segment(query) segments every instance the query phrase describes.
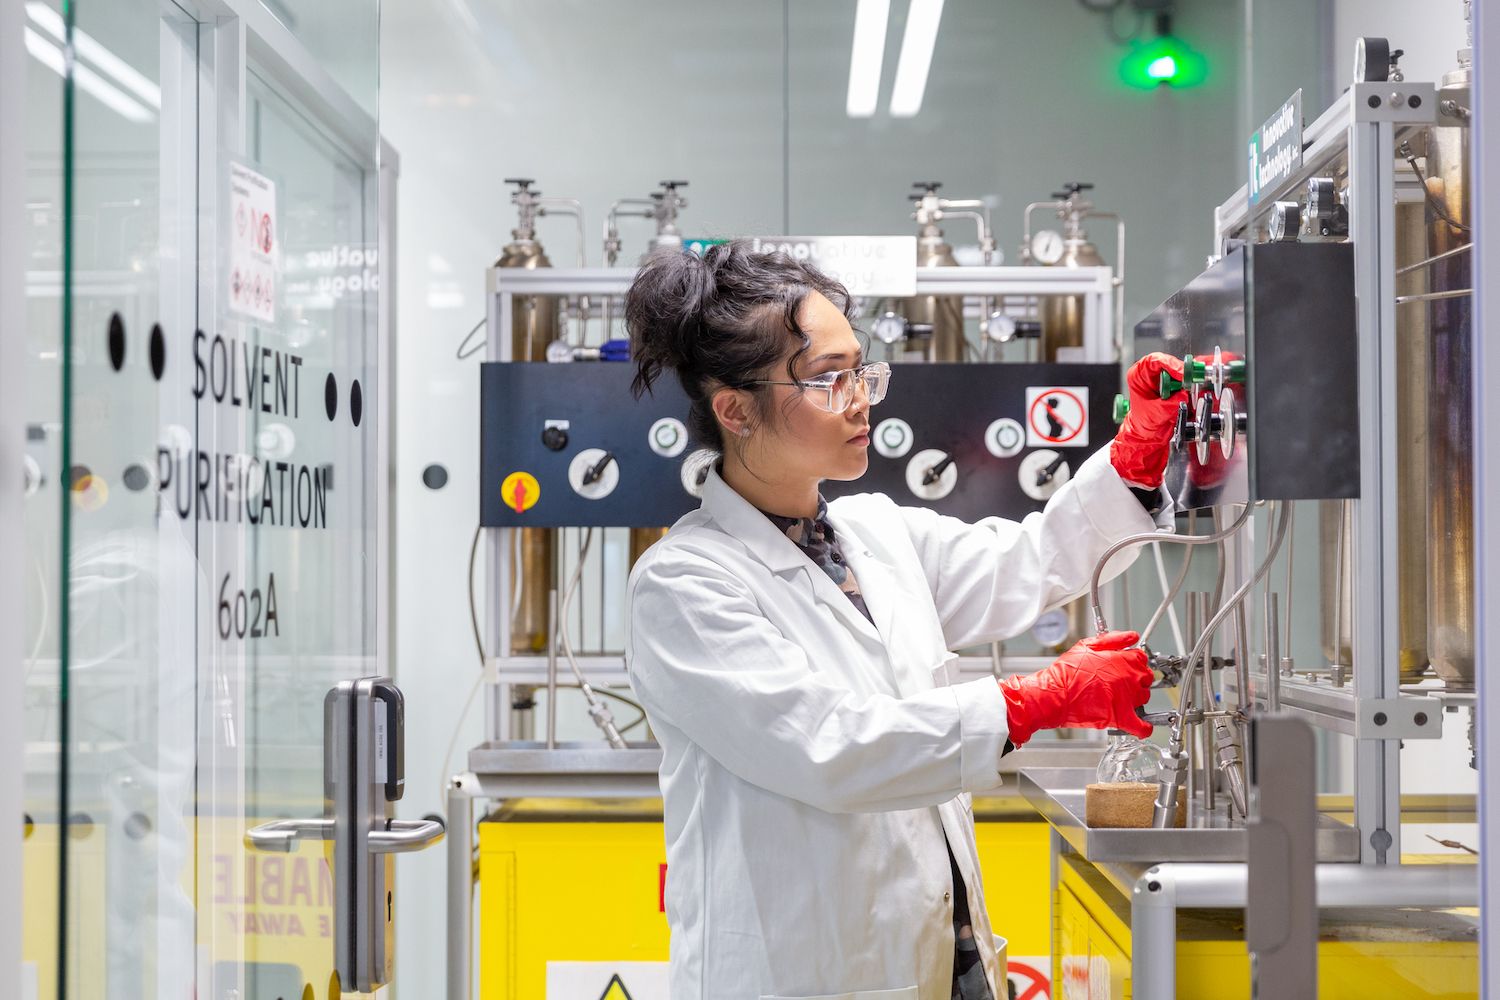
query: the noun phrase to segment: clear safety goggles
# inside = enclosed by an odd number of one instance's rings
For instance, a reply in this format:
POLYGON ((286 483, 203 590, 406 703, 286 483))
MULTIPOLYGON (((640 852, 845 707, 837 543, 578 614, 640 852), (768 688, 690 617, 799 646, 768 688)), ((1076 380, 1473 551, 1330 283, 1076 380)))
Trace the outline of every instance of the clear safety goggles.
POLYGON ((792 385, 801 388, 818 407, 835 414, 843 413, 854 402, 857 386, 862 384, 870 407, 880 403, 886 396, 892 369, 887 362, 876 362, 854 368, 821 374, 798 383, 769 380, 758 380, 750 384, 792 385))

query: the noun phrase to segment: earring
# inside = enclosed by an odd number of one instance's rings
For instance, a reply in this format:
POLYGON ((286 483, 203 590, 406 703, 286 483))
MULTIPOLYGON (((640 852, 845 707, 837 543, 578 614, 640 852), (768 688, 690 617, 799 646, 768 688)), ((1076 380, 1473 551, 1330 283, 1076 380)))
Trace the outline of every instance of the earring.
POLYGON ((748 437, 750 434, 750 429, 747 427, 742 427, 738 434, 742 437, 748 437))

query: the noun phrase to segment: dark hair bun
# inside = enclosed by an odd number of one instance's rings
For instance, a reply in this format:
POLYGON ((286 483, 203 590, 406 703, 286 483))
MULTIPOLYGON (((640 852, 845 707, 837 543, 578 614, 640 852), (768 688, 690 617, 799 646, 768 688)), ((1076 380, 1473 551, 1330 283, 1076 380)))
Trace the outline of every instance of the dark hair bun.
POLYGON ((712 393, 723 387, 748 388, 784 357, 790 381, 795 381, 795 360, 811 343, 797 320, 801 305, 811 291, 821 293, 850 316, 854 303, 843 286, 812 266, 777 252, 755 252, 750 241, 736 240, 710 247, 702 258, 677 248, 659 248, 648 257, 626 295, 625 319, 636 369, 631 391, 639 398, 669 369, 676 372, 691 402, 690 427, 697 440, 722 449, 722 438, 710 404, 712 393))

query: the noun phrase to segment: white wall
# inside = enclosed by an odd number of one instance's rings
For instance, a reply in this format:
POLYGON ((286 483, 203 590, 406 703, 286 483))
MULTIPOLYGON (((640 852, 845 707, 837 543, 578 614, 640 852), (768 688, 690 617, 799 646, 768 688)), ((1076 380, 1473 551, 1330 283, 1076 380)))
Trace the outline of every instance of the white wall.
POLYGON ((1468 44, 1465 33, 1463 0, 1333 0, 1333 44, 1331 56, 1338 88, 1342 90, 1352 80, 1353 60, 1356 39, 1362 36, 1387 37, 1393 49, 1405 50, 1400 65, 1407 80, 1440 82, 1442 75, 1456 67, 1456 51, 1468 44))

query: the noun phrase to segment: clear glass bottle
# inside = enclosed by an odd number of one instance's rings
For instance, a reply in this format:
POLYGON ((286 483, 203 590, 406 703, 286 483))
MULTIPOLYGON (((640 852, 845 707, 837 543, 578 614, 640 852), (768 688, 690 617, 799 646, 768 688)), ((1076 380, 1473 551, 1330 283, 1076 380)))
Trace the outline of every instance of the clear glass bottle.
POLYGON ((1109 746, 1097 768, 1097 780, 1101 783, 1135 782, 1140 783, 1157 783, 1162 761, 1162 749, 1156 745, 1119 730, 1110 730, 1111 737, 1109 746))

